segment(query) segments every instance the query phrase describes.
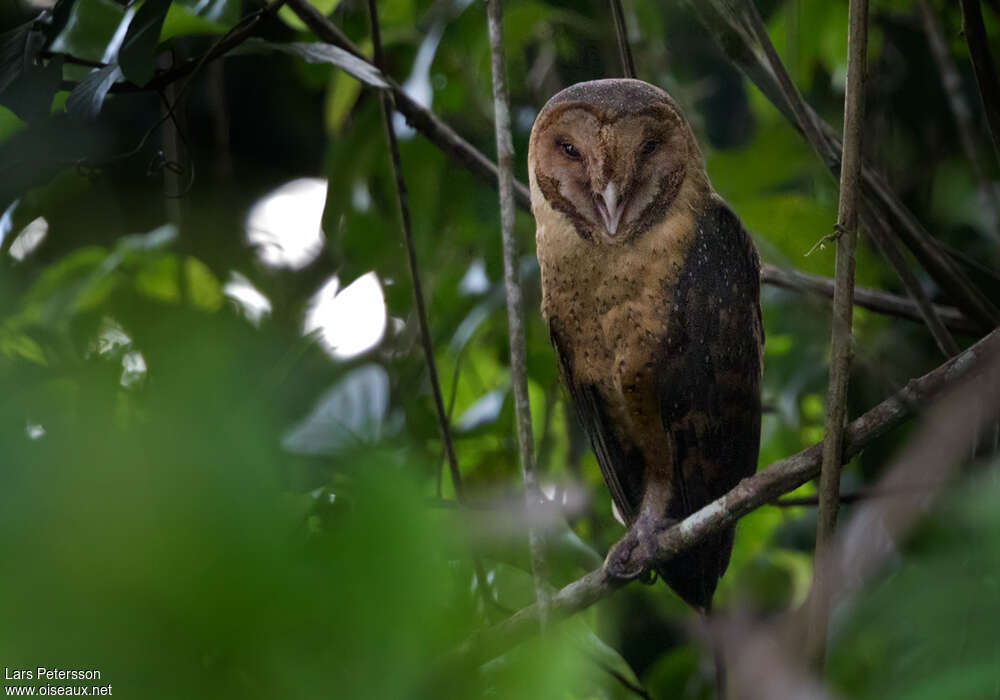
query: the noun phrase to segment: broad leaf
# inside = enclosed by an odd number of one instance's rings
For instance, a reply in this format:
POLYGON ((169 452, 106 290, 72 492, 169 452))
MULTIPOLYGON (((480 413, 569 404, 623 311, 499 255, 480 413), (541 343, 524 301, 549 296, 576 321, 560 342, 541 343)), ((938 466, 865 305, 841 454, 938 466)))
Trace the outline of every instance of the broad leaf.
MULTIPOLYGON (((286 23, 295 29, 301 31, 309 30, 307 26, 290 7, 282 7, 279 11, 278 16, 286 23)), ((311 4, 322 14, 329 17, 340 3, 340 0, 311 0, 311 4)))
POLYGON ((178 3, 173 3, 167 13, 161 29, 160 43, 176 36, 204 35, 209 34, 221 34, 230 27, 226 24, 211 20, 202 15, 198 14, 192 9, 178 3))
POLYGON ((389 405, 389 376, 381 365, 369 364, 349 372, 320 398, 309 415, 286 435, 282 443, 285 449, 298 454, 329 455, 370 442, 377 441, 382 432, 389 405))
POLYGON ((156 51, 164 21, 172 0, 147 0, 137 12, 129 26, 125 39, 119 52, 119 61, 123 74, 132 82, 139 85, 144 85, 150 81, 154 74, 156 51))
POLYGON ((107 0, 78 0, 66 11, 69 16, 62 20, 64 25, 52 42, 49 48, 53 52, 70 54, 79 58, 108 63, 115 60, 123 35, 135 12, 134 8, 124 9, 123 4, 107 0))
POLYGON ((250 38, 230 54, 234 55, 258 53, 269 51, 279 51, 300 57, 308 63, 333 65, 340 68, 364 83, 379 88, 387 88, 388 84, 380 71, 369 63, 344 50, 327 43, 319 42, 306 43, 302 42, 283 43, 266 41, 258 38, 250 38))
POLYGON ((46 41, 45 34, 37 28, 48 19, 47 12, 37 18, 0 35, 0 103, 9 108, 20 118, 27 121, 47 113, 62 76, 62 57, 56 58, 43 65, 39 61, 39 54, 46 41))
POLYGON ((70 116, 82 119, 94 119, 100 113, 104 100, 113 83, 122 77, 122 72, 118 64, 111 64, 93 72, 78 84, 70 94, 66 102, 66 111, 70 116))

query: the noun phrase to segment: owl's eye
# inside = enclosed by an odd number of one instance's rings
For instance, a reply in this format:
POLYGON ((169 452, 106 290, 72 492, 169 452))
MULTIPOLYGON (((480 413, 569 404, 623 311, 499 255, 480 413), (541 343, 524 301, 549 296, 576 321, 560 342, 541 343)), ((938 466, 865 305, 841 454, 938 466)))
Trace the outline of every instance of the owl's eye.
POLYGON ((558 141, 557 144, 568 158, 575 160, 581 160, 581 154, 572 143, 565 141, 558 141))
POLYGON ((656 151, 660 144, 657 140, 653 139, 649 139, 644 142, 641 148, 640 153, 644 156, 648 156, 652 154, 656 151))

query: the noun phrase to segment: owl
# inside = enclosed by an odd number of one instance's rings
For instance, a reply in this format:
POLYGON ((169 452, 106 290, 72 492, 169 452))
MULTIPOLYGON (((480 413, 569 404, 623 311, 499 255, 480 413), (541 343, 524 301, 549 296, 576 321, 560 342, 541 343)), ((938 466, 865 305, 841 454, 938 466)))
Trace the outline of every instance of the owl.
POLYGON ((711 187, 694 133, 673 100, 662 90, 639 80, 613 79, 578 83, 553 96, 539 113, 530 136, 528 166, 542 288, 542 310, 566 386, 598 462, 618 514, 629 530, 607 555, 604 566, 609 575, 630 580, 652 569, 687 603, 707 613, 718 581, 728 566, 735 530, 723 532, 661 566, 654 561, 655 536, 726 492, 756 470, 760 434, 763 331, 759 299, 759 257, 739 219, 711 187))

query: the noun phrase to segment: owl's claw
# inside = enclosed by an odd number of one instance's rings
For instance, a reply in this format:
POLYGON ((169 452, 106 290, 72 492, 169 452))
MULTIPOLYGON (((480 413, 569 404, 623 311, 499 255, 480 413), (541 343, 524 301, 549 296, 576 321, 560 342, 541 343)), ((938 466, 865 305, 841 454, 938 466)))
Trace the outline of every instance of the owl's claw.
POLYGON ((640 578, 643 583, 651 584, 655 581, 652 568, 655 563, 656 550, 655 548, 656 534, 672 525, 675 521, 668 519, 660 519, 656 520, 641 518, 622 539, 611 547, 603 565, 604 572, 612 578, 628 581, 640 578))
POLYGON ((633 557, 640 544, 634 533, 630 531, 627 535, 610 549, 603 566, 605 573, 612 578, 629 581, 640 577, 646 570, 646 564, 641 557, 633 557))

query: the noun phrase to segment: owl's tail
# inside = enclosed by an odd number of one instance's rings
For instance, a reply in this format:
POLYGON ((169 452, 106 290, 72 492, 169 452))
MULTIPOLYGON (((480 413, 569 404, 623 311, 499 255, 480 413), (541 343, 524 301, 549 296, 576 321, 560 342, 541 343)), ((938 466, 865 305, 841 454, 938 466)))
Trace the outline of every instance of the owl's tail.
MULTIPOLYGON (((665 566, 657 568, 657 574, 686 602, 698 611, 707 627, 711 617, 713 596, 719 579, 727 567, 732 548, 735 530, 729 529, 707 539, 696 547, 675 557, 665 566)), ((724 700, 727 695, 725 663, 721 645, 712 640, 716 682, 716 698, 724 700)))

